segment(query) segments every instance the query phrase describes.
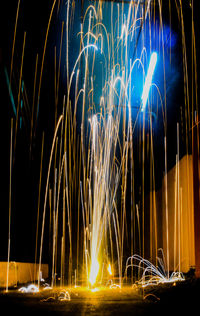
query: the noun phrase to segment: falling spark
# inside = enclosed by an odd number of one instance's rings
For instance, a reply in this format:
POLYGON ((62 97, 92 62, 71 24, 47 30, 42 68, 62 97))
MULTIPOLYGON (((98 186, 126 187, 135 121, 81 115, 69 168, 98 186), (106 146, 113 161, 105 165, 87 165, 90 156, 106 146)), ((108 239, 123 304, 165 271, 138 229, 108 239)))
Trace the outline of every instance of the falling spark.
MULTIPOLYGON (((125 253, 124 247, 125 234, 129 228, 126 218, 126 207, 125 201, 126 197, 129 144, 132 157, 133 155, 131 133, 134 129, 131 124, 131 93, 133 89, 132 74, 137 63, 144 72, 144 65, 142 61, 142 57, 148 56, 148 49, 143 47, 141 57, 131 60, 129 70, 129 43, 134 40, 137 27, 136 22, 142 20, 142 31, 150 8, 150 0, 148 0, 145 12, 144 18, 138 16, 141 0, 136 7, 130 4, 127 17, 121 13, 119 4, 117 4, 118 16, 118 23, 115 32, 111 30, 111 37, 102 21, 101 2, 100 0, 98 10, 92 5, 88 7, 81 24, 80 39, 80 51, 74 66, 70 65, 69 54, 69 21, 70 1, 68 1, 66 31, 67 40, 66 55, 67 91, 66 114, 64 110, 58 121, 55 131, 51 148, 44 200, 39 262, 39 276, 41 268, 48 191, 50 187, 50 173, 54 152, 55 154, 55 170, 59 172, 58 178, 62 179, 62 169, 66 172, 63 202, 63 224, 65 217, 64 213, 65 207, 68 220, 70 250, 72 245, 71 238, 71 212, 74 198, 73 192, 77 193, 78 198, 82 203, 84 234, 84 245, 85 261, 83 270, 88 282, 94 287, 100 273, 100 265, 113 255, 113 241, 112 234, 115 233, 120 285, 111 284, 110 289, 121 288, 123 260, 125 253), (84 114, 82 120, 81 133, 81 146, 77 141, 77 148, 81 147, 79 169, 77 173, 76 165, 70 162, 77 159, 76 144, 76 116, 79 104, 79 94, 83 94, 83 100, 82 110, 90 108, 92 115, 89 120, 91 127, 90 141, 91 145, 88 156, 84 141, 84 114), (95 87, 95 77, 100 77, 102 81, 102 96, 100 90, 100 103, 101 113, 95 113, 95 99, 93 102, 95 87), (130 114, 130 129, 126 130, 126 115, 123 115, 123 144, 120 140, 120 105, 126 110, 127 104, 130 114), (105 75, 95 73, 95 56, 99 50, 105 62, 105 75), (58 129, 61 125, 61 134, 60 157, 62 157, 62 147, 67 151, 63 155, 63 168, 56 169, 56 157, 59 140, 58 129), (117 202, 115 198, 118 192, 121 186, 121 198, 123 206, 120 218, 117 202), (70 98, 73 86, 73 78, 76 73, 75 96, 75 111, 71 105, 72 100, 70 98), (85 61, 85 74, 82 86, 80 80, 85 61), (89 26, 87 32, 85 20, 89 13, 89 26), (100 257, 106 248, 106 259, 100 257), (63 140, 62 136, 65 122, 66 132, 63 140), (75 192, 80 182, 81 192, 75 192), (116 36, 117 47, 112 40, 116 36), (91 104, 87 104, 87 98, 92 100, 91 104), (117 146, 120 152, 120 157, 117 156, 117 146), (110 238, 111 254, 109 250, 109 236, 110 238), (70 75, 69 67, 73 67, 70 75), (69 141, 66 137, 69 132, 69 141), (89 48, 93 48, 91 54, 89 48), (74 174, 79 176, 73 178, 74 174), (71 165, 75 166, 74 171, 71 165), (83 40, 87 38, 87 43, 83 40)), ((144 286, 155 284, 182 281, 184 277, 181 272, 166 273, 164 265, 156 266, 136 254, 127 260, 126 269, 133 266, 142 269, 142 276, 137 284, 144 286)), ((157 61, 157 52, 152 52, 141 98, 141 112, 145 111, 150 89, 152 85, 152 81, 157 61)), ((134 251, 133 242, 134 221, 138 221, 138 231, 139 247, 141 251, 141 239, 144 232, 141 227, 138 205, 136 205, 135 215, 131 214, 131 226, 132 247, 134 251)), ((56 1, 54 0, 46 35, 39 79, 37 108, 38 108, 42 83, 44 61, 51 18, 56 1)), ((21 287, 19 291, 25 293, 39 292, 40 283, 45 281, 39 277, 38 287, 32 284, 26 287, 21 287)), ((57 298, 62 301, 70 301, 70 293, 63 289, 57 298)), ((11 89, 11 82, 6 75, 10 98, 15 113, 15 105, 11 89)), ((79 211, 78 209, 77 258, 79 253, 79 230, 79 211)), ((55 256, 58 246, 55 241, 53 245, 53 260, 57 261, 55 256)), ((65 249, 65 228, 63 228, 62 244, 60 248, 65 249)), ((59 193, 54 198, 58 215, 59 203, 59 193)), ((75 273, 75 288, 77 287, 79 259, 75 273)), ((112 276, 114 271, 109 263, 105 269, 112 276)), ((61 262, 63 268, 65 255, 63 251, 61 262)), ((70 255, 69 266, 72 266, 72 255, 70 255)), ((57 227, 54 240, 58 240, 57 227)), ((92 288, 91 292, 97 292, 99 288, 92 288)), ((48 284, 44 289, 52 289, 48 284)), ((69 267, 69 280, 71 277, 71 271, 69 267)), ((56 275, 52 272, 52 280, 56 275)), ((9 269, 9 253, 8 260, 8 273, 9 269)), ((133 209, 134 199, 131 203, 133 209)), ((171 246, 167 244, 168 251, 171 246)), ((24 90, 21 86, 20 93, 24 90)), ((157 88, 161 100, 161 94, 157 88)))
POLYGON ((18 291, 22 293, 35 293, 39 292, 39 287, 33 284, 31 284, 26 287, 21 287, 18 291))
POLYGON ((71 299, 71 297, 69 291, 65 290, 62 290, 60 293, 59 297, 58 295, 58 300, 61 301, 70 301, 71 299))
POLYGON ((172 283, 185 280, 183 273, 174 271, 175 272, 172 272, 170 276, 168 274, 165 269, 165 267, 161 258, 157 258, 159 262, 160 266, 161 267, 158 267, 154 265, 149 261, 138 255, 132 255, 134 256, 128 258, 126 264, 125 276, 127 273, 127 269, 130 267, 135 267, 139 269, 139 270, 143 270, 142 276, 138 282, 137 283, 143 287, 167 283, 172 283), (134 261, 136 263, 131 263, 134 261), (130 265, 129 261, 131 261, 130 265))

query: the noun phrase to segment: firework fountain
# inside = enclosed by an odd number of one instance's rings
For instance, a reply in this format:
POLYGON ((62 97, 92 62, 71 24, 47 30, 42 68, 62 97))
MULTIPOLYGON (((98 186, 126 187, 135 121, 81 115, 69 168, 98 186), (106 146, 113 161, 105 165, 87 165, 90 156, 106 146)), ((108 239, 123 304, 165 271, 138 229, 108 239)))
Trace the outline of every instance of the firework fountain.
MULTIPOLYGON (((51 259, 51 287, 67 284, 71 286, 85 285, 90 286, 110 285, 122 287, 123 282, 127 282, 129 270, 131 272, 131 285, 137 278, 137 284, 143 286, 167 282, 175 282, 185 279, 180 269, 181 264, 180 249, 176 258, 176 269, 170 273, 169 260, 169 231, 167 173, 167 115, 166 60, 171 60, 171 45, 166 53, 164 46, 164 30, 162 18, 162 7, 160 1, 134 1, 109 4, 103 1, 89 2, 81 19, 80 28, 76 33, 76 44, 80 50, 75 61, 70 52, 70 33, 76 13, 76 2, 68 0, 65 6, 66 14, 66 23, 62 23, 59 60, 55 60, 55 122, 54 133, 47 171, 43 205, 40 196, 42 172, 44 137, 42 145, 38 207, 35 260, 39 262, 39 269, 35 276, 38 281, 38 288, 41 288, 41 267, 44 250, 44 238, 47 228, 46 220, 49 224, 48 230, 51 259), (153 147, 153 116, 160 117, 164 132, 165 179, 165 235, 166 253, 162 255, 162 259, 158 257, 158 217, 155 199, 155 165, 153 147), (145 159, 146 145, 150 148, 151 184, 153 207, 149 224, 146 223, 145 210, 145 159), (140 208, 136 203, 134 183, 137 175, 134 168, 134 159, 139 154, 141 158, 142 191, 140 208), (66 93, 61 107, 58 101, 63 45, 65 45, 66 93), (145 240, 145 226, 150 225, 151 231, 150 242, 145 240), (134 145, 135 133, 140 141, 140 155, 134 145), (145 258, 145 248, 151 248, 150 258, 155 265, 145 258), (158 69, 162 76, 160 86, 156 81, 158 69), (41 216, 41 234, 39 234, 39 220, 41 216), (59 285, 56 278, 56 274, 60 274, 59 285), (145 140, 148 129, 149 141, 145 140), (159 18, 155 19, 156 13, 159 18)), ((45 56, 50 24, 56 5, 60 8, 61 4, 54 1, 51 9, 44 46, 39 76, 37 75, 38 55, 36 61, 31 128, 31 142, 36 132, 45 56), (37 95, 36 86, 37 76, 39 78, 37 95)), ((15 149, 22 84, 23 60, 26 38, 26 32, 24 38, 19 84, 15 134, 12 119, 10 160, 12 166, 12 144, 15 149)), ((174 216, 179 226, 181 221, 180 202, 174 216)), ((15 41, 14 36, 9 86, 11 87, 15 41)), ((178 226, 175 236, 174 247, 180 243, 180 227, 178 226)), ((180 192, 177 169, 176 199, 180 200, 180 192)), ((177 126, 177 166, 179 161, 179 131, 177 126)), ((10 222, 9 222, 8 267, 10 258, 10 222)), ((62 298, 69 299, 69 293, 64 292, 62 298)), ((11 197, 8 216, 11 218, 11 197)), ((15 33, 19 16, 17 12, 15 33)), ((179 16, 182 9, 180 1, 179 16)), ((11 176, 10 178, 10 196, 11 194, 11 176)))

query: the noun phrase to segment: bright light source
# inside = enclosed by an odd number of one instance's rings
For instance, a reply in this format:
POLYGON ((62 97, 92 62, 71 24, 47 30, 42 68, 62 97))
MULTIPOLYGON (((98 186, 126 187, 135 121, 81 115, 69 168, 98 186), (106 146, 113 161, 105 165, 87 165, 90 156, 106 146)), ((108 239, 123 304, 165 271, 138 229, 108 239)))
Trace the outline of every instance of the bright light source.
POLYGON ((157 53, 155 52, 154 51, 151 55, 148 71, 145 81, 145 82, 142 95, 142 107, 141 111, 145 111, 144 110, 146 106, 147 101, 150 88, 152 80, 153 75, 157 61, 157 53))
POLYGON ((91 285, 93 286, 96 281, 97 276, 99 271, 99 264, 96 258, 94 257, 93 256, 92 261, 90 273, 89 280, 91 285))
POLYGON ((90 292, 93 292, 94 293, 99 291, 99 288, 94 288, 90 290, 92 291, 90 292))
POLYGON ((111 276, 112 274, 111 263, 110 265, 110 262, 107 268, 108 271, 111 276))

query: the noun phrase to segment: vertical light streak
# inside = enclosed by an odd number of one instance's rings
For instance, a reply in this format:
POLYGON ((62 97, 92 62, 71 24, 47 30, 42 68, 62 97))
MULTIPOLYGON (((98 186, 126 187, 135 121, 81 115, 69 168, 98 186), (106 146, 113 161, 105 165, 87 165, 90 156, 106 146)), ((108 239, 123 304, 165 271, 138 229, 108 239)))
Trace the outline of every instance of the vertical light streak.
POLYGON ((43 157, 44 141, 44 133, 43 131, 42 140, 41 156, 40 165, 40 171, 39 182, 38 197, 38 201, 37 214, 37 218, 36 235, 36 240, 35 257, 35 262, 34 277, 34 281, 36 278, 36 270, 37 254, 38 238, 39 222, 39 215, 40 205, 41 189, 42 172, 43 162, 43 157))
POLYGON ((11 131, 10 148, 10 172, 9 189, 9 219, 8 236, 8 251, 7 268, 7 277, 6 288, 6 292, 8 292, 9 275, 9 271, 10 255, 10 240, 11 222, 11 195, 12 185, 11 187, 12 179, 12 148, 13 128, 13 119, 11 119, 11 131))
POLYGON ((147 75, 145 81, 145 82, 141 99, 142 99, 142 106, 141 111, 143 112, 145 109, 148 98, 150 87, 151 87, 152 79, 156 65, 157 61, 157 53, 155 52, 153 52, 151 56, 148 70, 147 75))
POLYGON ((56 0, 54 0, 51 10, 49 19, 47 28, 45 40, 44 45, 43 53, 42 57, 41 68, 39 82, 38 91, 37 106, 37 110, 36 115, 38 115, 39 107, 40 95, 42 80, 44 64, 45 55, 46 51, 47 42, 49 31, 51 21, 54 9, 56 2, 56 0))
POLYGON ((36 56, 35 70, 34 79, 33 93, 32 102, 32 107, 31 122, 30 140, 30 150, 31 152, 32 145, 33 129, 33 122, 34 116, 35 100, 36 84, 37 75, 38 67, 38 53, 36 56))
POLYGON ((18 20, 19 10, 20 4, 20 0, 18 2, 18 4, 15 23, 14 35, 12 48, 11 63, 10 73, 9 84, 9 92, 10 94, 11 87, 12 73, 13 65, 14 51, 15 47, 16 33, 18 20))
MULTIPOLYGON (((43 248, 44 231, 45 221, 46 210, 47 196, 47 195, 49 183, 50 172, 52 160, 54 149, 56 138, 59 126, 63 118, 63 115, 61 115, 58 121, 55 131, 52 145, 49 162, 47 177, 47 181, 46 185, 45 194, 44 207, 43 212, 42 227, 41 238, 40 249, 39 264, 38 275, 39 277, 41 270, 42 252, 43 248)), ((38 287, 40 286, 40 279, 38 276, 38 287)))
POLYGON ((168 205, 168 189, 167 170, 167 140, 165 135, 164 139, 164 143, 165 159, 165 204, 166 208, 165 210, 166 228, 166 239, 167 257, 167 277, 169 280, 169 222, 168 205))
POLYGON ((174 216, 174 270, 175 272, 177 261, 177 239, 178 241, 177 234, 177 206, 178 202, 177 200, 178 192, 177 194, 178 188, 178 156, 176 153, 176 160, 175 177, 175 206, 174 211, 175 209, 174 216))
POLYGON ((177 123, 177 168, 178 166, 177 175, 177 198, 178 204, 177 208, 178 214, 178 259, 179 273, 180 271, 180 254, 181 250, 180 248, 181 242, 180 237, 181 239, 181 234, 180 215, 180 162, 179 145, 179 123, 177 123))
POLYGON ((67 87, 69 83, 69 39, 68 41, 69 35, 69 14, 70 0, 68 0, 67 3, 67 14, 66 29, 66 62, 67 78, 67 87))
POLYGON ((20 101, 21 90, 22 78, 23 69, 24 55, 25 48, 26 36, 26 32, 24 32, 23 46, 22 50, 21 65, 20 69, 19 84, 18 92, 17 103, 17 111, 16 115, 15 132, 15 136, 14 147, 14 151, 15 153, 16 143, 17 136, 18 122, 19 111, 20 101))

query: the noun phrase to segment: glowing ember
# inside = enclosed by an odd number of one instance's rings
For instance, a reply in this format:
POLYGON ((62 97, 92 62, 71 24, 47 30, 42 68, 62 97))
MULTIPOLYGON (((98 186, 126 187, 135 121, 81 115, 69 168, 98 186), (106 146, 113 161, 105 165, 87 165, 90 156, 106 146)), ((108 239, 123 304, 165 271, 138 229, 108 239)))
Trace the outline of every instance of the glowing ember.
POLYGON ((125 275, 127 273, 127 269, 134 266, 135 267, 143 271, 141 279, 137 282, 137 283, 143 287, 145 287, 151 285, 155 285, 167 283, 171 283, 183 281, 185 280, 183 273, 179 272, 173 272, 169 277, 167 271, 163 263, 164 261, 160 259, 162 258, 157 258, 160 265, 161 266, 154 266, 150 261, 145 259, 138 255, 134 255, 132 256, 127 259, 125 275))
POLYGON ((39 292, 39 288, 35 285, 33 284, 31 284, 26 287, 21 287, 19 290, 19 292, 24 293, 35 293, 39 292))

